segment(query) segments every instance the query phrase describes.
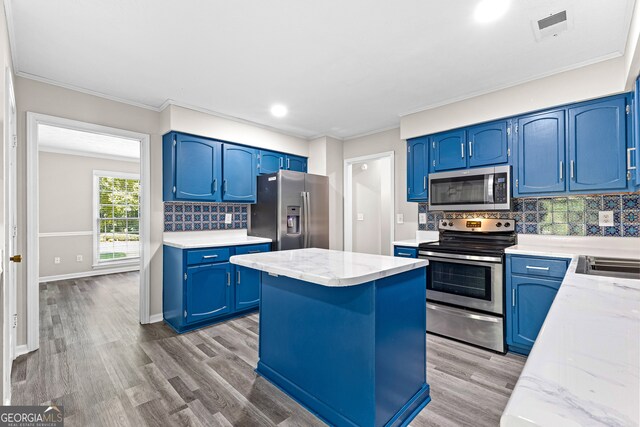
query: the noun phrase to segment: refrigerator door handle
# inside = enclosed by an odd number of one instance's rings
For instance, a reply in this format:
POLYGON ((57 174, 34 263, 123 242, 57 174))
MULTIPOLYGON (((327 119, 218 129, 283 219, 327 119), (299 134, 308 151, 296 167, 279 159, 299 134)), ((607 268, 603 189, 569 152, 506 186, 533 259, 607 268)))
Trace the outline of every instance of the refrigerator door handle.
POLYGON ((309 215, 310 211, 309 202, 309 193, 305 191, 306 192, 302 192, 303 204, 303 228, 304 226, 303 235, 303 247, 306 248, 310 247, 309 222, 309 215))

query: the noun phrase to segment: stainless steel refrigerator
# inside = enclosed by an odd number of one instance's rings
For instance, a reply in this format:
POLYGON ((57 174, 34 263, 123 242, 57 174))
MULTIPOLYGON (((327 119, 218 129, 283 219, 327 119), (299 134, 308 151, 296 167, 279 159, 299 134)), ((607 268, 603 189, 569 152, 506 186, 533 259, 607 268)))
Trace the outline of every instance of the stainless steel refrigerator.
POLYGON ((274 174, 258 176, 258 186, 257 203, 251 206, 251 219, 248 235, 268 238, 272 239, 272 250, 283 250, 305 248, 329 248, 329 186, 328 177, 292 171, 282 170, 274 174))

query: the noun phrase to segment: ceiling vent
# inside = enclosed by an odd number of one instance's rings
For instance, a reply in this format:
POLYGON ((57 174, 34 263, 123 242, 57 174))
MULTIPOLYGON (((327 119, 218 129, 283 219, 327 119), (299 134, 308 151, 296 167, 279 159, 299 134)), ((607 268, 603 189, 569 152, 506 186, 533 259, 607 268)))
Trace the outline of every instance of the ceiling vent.
POLYGON ((572 22, 568 18, 567 11, 564 10, 559 12, 550 14, 537 20, 532 21, 532 24, 536 40, 540 41, 547 38, 556 37, 572 28, 572 22))

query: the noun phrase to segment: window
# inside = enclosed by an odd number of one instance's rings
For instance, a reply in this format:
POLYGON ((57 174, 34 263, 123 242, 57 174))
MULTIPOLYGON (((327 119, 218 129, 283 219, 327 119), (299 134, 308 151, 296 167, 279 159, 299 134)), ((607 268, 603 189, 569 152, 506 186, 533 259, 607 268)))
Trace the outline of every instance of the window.
POLYGON ((94 171, 94 218, 95 222, 94 231, 94 266, 105 264, 121 262, 131 262, 138 259, 140 254, 139 223, 140 178, 138 174, 100 171, 94 171))

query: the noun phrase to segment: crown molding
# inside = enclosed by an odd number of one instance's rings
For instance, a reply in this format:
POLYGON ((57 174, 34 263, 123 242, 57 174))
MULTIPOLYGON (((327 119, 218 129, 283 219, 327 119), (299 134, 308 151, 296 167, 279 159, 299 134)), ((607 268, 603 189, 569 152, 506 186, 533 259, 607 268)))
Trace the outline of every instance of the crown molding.
POLYGON ((399 124, 394 124, 394 125, 381 128, 363 133, 343 138, 343 142, 344 142, 360 138, 365 137, 384 132, 395 129, 400 129, 400 128, 399 124))
POLYGON ((625 53, 618 51, 596 58, 576 64, 570 66, 558 68, 548 72, 539 74, 529 78, 524 79, 511 83, 471 93, 439 102, 420 107, 397 114, 400 118, 425 111, 452 104, 495 92, 514 87, 565 72, 570 71, 612 59, 622 57, 625 53))

